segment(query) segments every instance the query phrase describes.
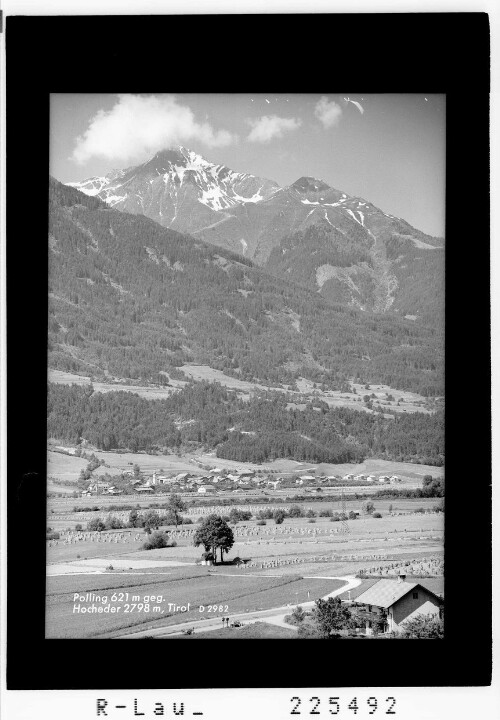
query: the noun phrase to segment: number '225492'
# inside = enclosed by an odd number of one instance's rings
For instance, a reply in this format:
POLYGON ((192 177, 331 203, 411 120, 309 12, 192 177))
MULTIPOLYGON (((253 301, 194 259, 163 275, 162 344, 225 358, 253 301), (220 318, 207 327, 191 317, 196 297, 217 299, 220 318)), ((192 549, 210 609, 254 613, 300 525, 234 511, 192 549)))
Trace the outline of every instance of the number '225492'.
MULTIPOLYGON (((301 710, 303 699, 297 696, 290 698, 293 705, 290 715, 299 715, 303 714, 314 715, 320 715, 324 712, 333 715, 339 715, 341 711, 341 697, 329 697, 325 708, 325 701, 322 702, 321 698, 314 696, 303 702, 309 702, 309 707, 301 710)), ((374 715, 378 710, 379 714, 396 715, 396 698, 392 697, 388 697, 383 700, 373 696, 366 698, 365 702, 355 696, 344 708, 356 714, 361 710, 367 709, 369 715, 374 715)))

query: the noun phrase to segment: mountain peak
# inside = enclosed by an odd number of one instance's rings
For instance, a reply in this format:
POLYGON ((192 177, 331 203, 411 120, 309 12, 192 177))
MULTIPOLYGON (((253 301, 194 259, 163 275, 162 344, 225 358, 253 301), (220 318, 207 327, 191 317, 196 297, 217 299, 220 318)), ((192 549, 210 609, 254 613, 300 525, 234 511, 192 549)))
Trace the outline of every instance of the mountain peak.
POLYGON ((310 192, 325 191, 331 188, 323 181, 310 176, 303 176, 294 182, 291 187, 300 192, 310 192))
POLYGON ((183 152, 185 148, 177 147, 172 147, 170 148, 164 148, 155 153, 155 155, 149 160, 144 163, 143 167, 148 168, 152 166, 160 168, 160 166, 164 167, 170 164, 184 164, 186 160, 186 156, 183 152))

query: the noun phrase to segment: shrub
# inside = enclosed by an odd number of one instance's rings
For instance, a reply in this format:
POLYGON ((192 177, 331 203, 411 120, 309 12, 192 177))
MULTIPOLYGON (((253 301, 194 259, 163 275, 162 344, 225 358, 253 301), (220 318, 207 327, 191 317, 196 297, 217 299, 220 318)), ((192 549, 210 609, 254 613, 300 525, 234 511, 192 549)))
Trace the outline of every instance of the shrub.
POLYGON ((310 518, 309 520, 308 518, 308 523, 316 523, 316 520, 314 518, 310 518))
POLYGON ((276 510, 273 515, 275 523, 276 524, 282 524, 285 518, 285 514, 283 510, 276 510))
POLYGON ((330 522, 337 522, 341 519, 340 518, 338 513, 334 513, 330 519, 330 522))
POLYGON ((333 514, 332 510, 328 509, 319 511, 319 517, 329 517, 331 518, 333 514))
POLYGON ((348 515, 348 518, 352 520, 358 519, 357 518, 357 516, 355 512, 354 511, 350 511, 348 515))
POLYGON ((90 531, 94 531, 101 532, 106 529, 104 522, 99 518, 94 518, 87 523, 87 530, 90 531))
POLYGON ((379 512, 374 512, 372 515, 373 518, 382 518, 382 514, 379 512))
POLYGON ((146 550, 150 550, 155 549, 164 548, 168 546, 168 536, 166 532, 158 531, 154 531, 150 536, 148 540, 141 547, 141 549, 146 550))
POLYGON ((261 526, 265 526, 267 524, 266 521, 266 520, 261 519, 256 522, 256 525, 261 526))
POLYGON ((75 527, 75 531, 82 531, 82 525, 80 524, 76 524, 75 527))
POLYGON ((301 624, 305 618, 306 614, 300 605, 295 607, 295 608, 291 615, 285 616, 284 621, 289 624, 297 626, 301 624))
POLYGON ((307 511, 306 516, 306 517, 311 518, 317 517, 316 516, 316 512, 311 508, 307 511))
POLYGON ((108 516, 105 521, 105 525, 106 529, 122 529, 124 526, 122 522, 119 519, 114 516, 108 516))
POLYGON ((296 504, 289 508, 288 515, 291 518, 297 518, 304 517, 304 512, 302 508, 296 504))
POLYGON ((60 534, 57 532, 48 532, 46 536, 46 538, 47 540, 60 539, 60 534))

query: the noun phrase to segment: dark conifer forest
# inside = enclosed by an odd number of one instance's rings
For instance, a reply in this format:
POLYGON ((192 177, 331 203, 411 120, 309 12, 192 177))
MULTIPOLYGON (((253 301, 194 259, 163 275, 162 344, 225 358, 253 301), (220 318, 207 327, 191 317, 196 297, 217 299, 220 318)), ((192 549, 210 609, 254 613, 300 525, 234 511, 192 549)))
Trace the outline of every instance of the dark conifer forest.
POLYGON ((176 452, 199 449, 214 450, 219 458, 258 463, 280 458, 290 458, 298 461, 339 463, 363 461, 367 457, 441 465, 444 461, 444 413, 427 414, 421 413, 405 414, 395 413, 392 419, 376 414, 342 408, 330 408, 321 401, 308 404, 303 410, 288 408, 286 398, 277 393, 245 401, 219 384, 202 382, 188 384, 181 390, 162 400, 147 400, 127 391, 95 393, 92 386, 63 385, 49 384, 48 401, 48 437, 76 444, 84 440, 102 450, 127 449, 131 451, 176 452))

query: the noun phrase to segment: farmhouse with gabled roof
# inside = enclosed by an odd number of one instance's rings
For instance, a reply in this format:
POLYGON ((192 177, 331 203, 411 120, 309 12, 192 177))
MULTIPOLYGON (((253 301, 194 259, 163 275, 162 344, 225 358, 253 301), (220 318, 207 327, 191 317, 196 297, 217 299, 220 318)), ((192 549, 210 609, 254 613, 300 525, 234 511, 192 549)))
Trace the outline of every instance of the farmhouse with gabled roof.
POLYGON ((354 602, 360 610, 359 615, 366 617, 366 634, 372 634, 373 619, 384 611, 387 613, 387 630, 399 632, 403 623, 409 619, 422 614, 439 616, 442 599, 419 583, 407 582, 405 573, 400 573, 399 579, 395 580, 384 579, 377 582, 355 598, 354 602))

